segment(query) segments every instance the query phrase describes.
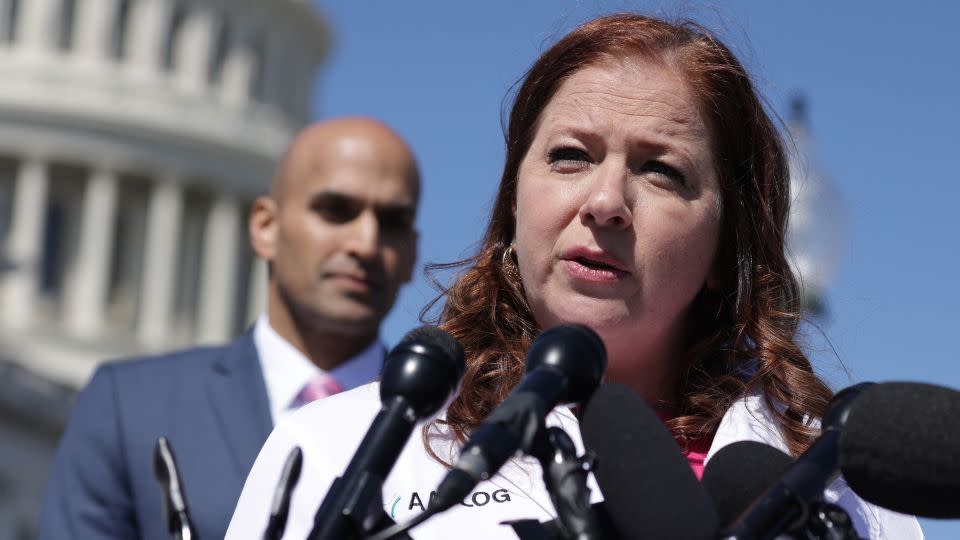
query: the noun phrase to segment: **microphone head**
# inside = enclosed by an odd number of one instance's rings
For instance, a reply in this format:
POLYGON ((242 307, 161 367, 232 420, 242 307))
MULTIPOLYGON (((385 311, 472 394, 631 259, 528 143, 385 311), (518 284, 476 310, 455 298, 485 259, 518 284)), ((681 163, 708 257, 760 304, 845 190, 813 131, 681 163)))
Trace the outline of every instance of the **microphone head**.
POLYGON ((285 530, 289 513, 292 492, 299 480, 302 468, 302 451, 299 446, 295 446, 288 455, 283 467, 279 481, 273 495, 268 522, 263 538, 267 540, 278 539, 282 537, 285 530))
POLYGON ((585 406, 581 427, 585 447, 597 456, 597 466, 594 473, 605 499, 604 506, 621 538, 713 539, 717 533, 718 518, 707 493, 698 481, 672 435, 652 409, 630 389, 618 384, 604 384, 599 387, 585 406))
POLYGON ((841 433, 839 447, 841 471, 849 486, 863 499, 894 511, 926 517, 946 519, 960 519, 960 433, 960 392, 940 386, 918 383, 894 382, 878 384, 865 390, 853 404, 841 433))
POLYGON ((567 387, 561 402, 571 403, 586 401, 599 385, 606 367, 606 350, 601 338, 591 329, 585 326, 576 324, 563 324, 547 329, 538 335, 527 352, 525 369, 527 373, 542 367, 548 367, 561 373, 567 378, 567 387))
POLYGON ((437 412, 456 388, 465 370, 465 355, 462 347, 452 336, 435 326, 423 326, 408 333, 404 337, 387 356, 380 378, 380 394, 383 401, 398 396, 405 398, 412 408, 418 418, 425 418, 437 412))
POLYGON ((288 455, 284 463, 271 505, 271 516, 282 516, 285 518, 289 510, 290 497, 293 489, 299 481, 302 468, 302 451, 299 446, 295 446, 288 455))
POLYGON ((165 488, 176 475, 175 461, 168 441, 165 436, 160 436, 156 441, 154 453, 154 471, 155 479, 165 488))
POLYGON ((178 529, 178 520, 188 519, 188 511, 187 504, 173 451, 166 437, 162 436, 157 439, 154 454, 154 473, 162 492, 163 516, 171 533, 178 529))
POLYGON ((789 455, 771 446, 755 441, 737 441, 720 449, 706 465, 701 482, 710 495, 715 507, 721 524, 725 527, 729 525, 784 475, 794 461, 789 455))

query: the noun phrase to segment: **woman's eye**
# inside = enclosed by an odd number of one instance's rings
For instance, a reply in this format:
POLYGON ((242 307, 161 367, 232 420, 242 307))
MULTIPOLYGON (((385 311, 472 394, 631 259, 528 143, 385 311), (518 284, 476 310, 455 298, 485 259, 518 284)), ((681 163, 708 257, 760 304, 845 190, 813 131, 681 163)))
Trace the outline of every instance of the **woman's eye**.
POLYGON ((681 186, 686 186, 686 179, 683 173, 671 166, 659 160, 652 160, 645 162, 642 168, 642 172, 649 172, 664 176, 665 177, 681 186))
POLYGON ((583 149, 572 147, 561 147, 550 151, 548 158, 548 162, 553 168, 562 170, 569 169, 578 169, 589 163, 591 159, 588 153, 583 149))

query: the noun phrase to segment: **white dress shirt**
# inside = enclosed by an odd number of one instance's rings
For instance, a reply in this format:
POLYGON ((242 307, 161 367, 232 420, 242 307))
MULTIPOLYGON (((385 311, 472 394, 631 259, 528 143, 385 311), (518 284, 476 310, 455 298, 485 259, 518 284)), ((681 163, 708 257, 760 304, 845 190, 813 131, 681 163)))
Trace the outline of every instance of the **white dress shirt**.
MULTIPOLYGON (((312 528, 314 515, 333 480, 342 474, 380 406, 378 382, 307 405, 276 427, 262 449, 247 479, 226 535, 227 540, 260 539, 267 522, 272 495, 287 455, 295 445, 303 450, 303 468, 299 483, 293 492, 285 538, 298 540, 306 537, 312 528)), ((545 521, 555 518, 555 511, 543 483, 540 463, 530 458, 509 461, 493 478, 479 484, 463 502, 425 522, 411 531, 411 537, 417 539, 517 539, 511 528, 499 524, 506 520, 535 519, 545 521)), ((448 470, 428 455, 418 428, 408 442, 383 486, 383 502, 386 513, 398 522, 405 522, 428 506, 430 495, 448 470)), ((863 502, 839 478, 825 492, 825 498, 840 505, 848 511, 860 536, 872 540, 921 540, 923 535, 915 518, 895 513, 863 502)), ((707 456, 707 462, 723 446, 739 440, 754 440, 786 450, 771 413, 760 395, 748 395, 736 402, 724 415, 707 456)), ((560 425, 568 434, 581 454, 583 450, 578 421, 568 408, 558 407, 548 415, 547 425, 560 425)), ((431 437, 431 447, 447 461, 459 445, 441 425, 435 437, 431 437)), ((592 477, 590 483, 593 503, 603 499, 592 477)))
MULTIPOLYGON (((270 406, 271 416, 275 426, 295 411, 294 400, 307 383, 323 370, 314 365, 306 356, 277 333, 270 325, 267 315, 263 313, 257 320, 254 327, 253 338, 260 360, 270 406)), ((373 381, 379 374, 384 361, 384 344, 377 338, 365 350, 327 373, 334 378, 345 392, 373 381)))

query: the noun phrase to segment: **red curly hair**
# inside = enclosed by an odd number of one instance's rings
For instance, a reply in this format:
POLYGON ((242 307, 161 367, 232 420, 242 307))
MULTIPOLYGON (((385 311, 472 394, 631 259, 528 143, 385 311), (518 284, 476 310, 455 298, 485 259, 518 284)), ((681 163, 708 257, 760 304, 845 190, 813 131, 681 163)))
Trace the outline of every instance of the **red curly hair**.
POLYGON ((460 441, 502 401, 522 379, 525 352, 539 331, 527 302, 517 267, 505 258, 515 232, 513 215, 519 166, 531 144, 540 114, 560 86, 572 73, 610 58, 637 57, 678 69, 688 85, 711 132, 722 201, 721 231, 715 264, 718 286, 712 290, 704 289, 693 302, 681 367, 674 419, 667 424, 679 441, 687 442, 712 436, 727 408, 750 387, 761 390, 793 455, 799 455, 818 433, 804 419, 822 417, 832 393, 818 377, 795 339, 800 317, 799 287, 785 257, 785 235, 789 206, 789 178, 784 145, 742 65, 727 47, 702 26, 689 21, 674 23, 635 14, 618 14, 598 18, 575 29, 546 51, 526 74, 515 97, 506 134, 506 162, 489 223, 477 254, 457 263, 429 265, 430 270, 461 268, 453 284, 423 311, 445 299, 438 323, 464 346, 468 363, 461 392, 447 411, 445 422, 460 441))

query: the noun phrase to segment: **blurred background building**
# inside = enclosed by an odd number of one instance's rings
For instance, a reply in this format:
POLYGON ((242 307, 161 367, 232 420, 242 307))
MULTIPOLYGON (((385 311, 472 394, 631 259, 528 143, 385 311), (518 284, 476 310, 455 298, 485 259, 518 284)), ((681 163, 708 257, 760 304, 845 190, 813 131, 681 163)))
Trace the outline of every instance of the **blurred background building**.
POLYGON ((833 281, 844 255, 847 241, 847 208, 840 193, 818 162, 815 142, 808 124, 807 103, 805 96, 797 95, 792 98, 786 124, 786 143, 789 156, 789 168, 791 183, 791 211, 787 238, 788 256, 801 284, 803 305, 807 314, 817 320, 823 321, 829 314, 826 299, 827 286, 833 281))
POLYGON ((82 387, 99 361, 207 342, 223 342, 240 331, 261 308, 265 269, 255 262, 246 240, 245 217, 250 201, 266 189, 274 163, 293 134, 309 120, 313 77, 329 46, 330 30, 305 0, 0 0, 0 257, 0 538, 32 538, 48 467, 77 390, 82 387))

